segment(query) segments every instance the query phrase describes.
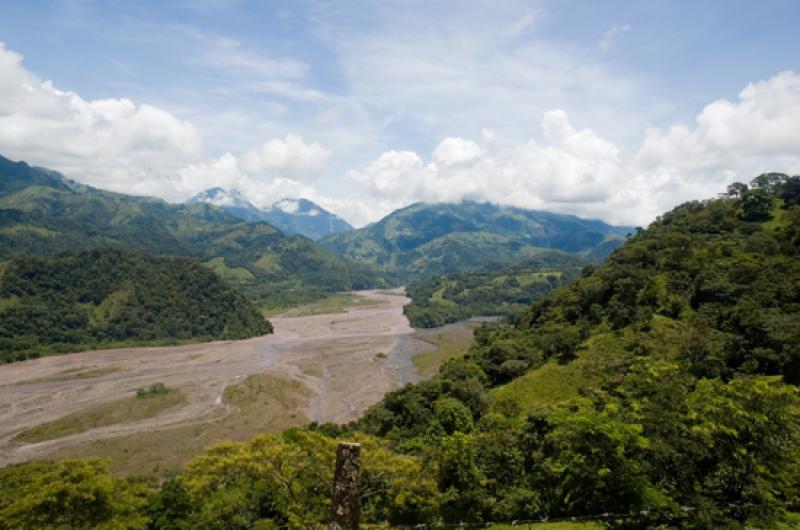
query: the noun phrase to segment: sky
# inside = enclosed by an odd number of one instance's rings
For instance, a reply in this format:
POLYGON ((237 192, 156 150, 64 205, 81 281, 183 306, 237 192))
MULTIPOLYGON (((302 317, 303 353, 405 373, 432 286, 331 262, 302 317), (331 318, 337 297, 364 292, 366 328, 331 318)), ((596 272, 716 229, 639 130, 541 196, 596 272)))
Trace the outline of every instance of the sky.
POLYGON ((452 202, 467 199, 573 214, 618 224, 643 226, 682 201, 713 197, 733 181, 748 181, 763 171, 800 172, 800 59, 796 28, 800 26, 800 4, 796 1, 574 1, 570 0, 328 1, 163 0, 159 1, 0 0, 0 155, 54 169, 78 181, 111 190, 180 202, 209 187, 235 188, 256 205, 266 207, 283 198, 308 198, 360 227, 412 202, 452 202))

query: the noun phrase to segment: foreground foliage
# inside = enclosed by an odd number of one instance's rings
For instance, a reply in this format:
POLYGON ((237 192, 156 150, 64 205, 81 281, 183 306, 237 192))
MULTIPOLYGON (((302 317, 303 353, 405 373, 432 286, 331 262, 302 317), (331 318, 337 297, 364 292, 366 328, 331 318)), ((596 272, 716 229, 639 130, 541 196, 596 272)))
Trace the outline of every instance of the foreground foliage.
MULTIPOLYGON (((224 443, 215 447, 160 484, 134 479, 113 479, 103 461, 79 460, 26 464, 0 469, 0 528, 130 528, 187 529, 315 528, 330 522, 330 495, 335 462, 336 440, 318 433, 290 430, 281 435, 257 437, 246 443, 224 443)), ((419 459, 394 453, 382 441, 361 435, 354 438, 363 446, 362 469, 362 514, 365 521, 401 524, 431 517, 436 507, 435 482, 427 477, 419 459)))
POLYGON ((119 249, 106 248, 76 253, 66 253, 51 257, 17 257, 9 263, 0 279, 0 361, 20 360, 45 354, 111 346, 148 344, 190 340, 195 341, 246 338, 271 332, 271 326, 248 300, 199 263, 189 258, 161 258, 119 249))

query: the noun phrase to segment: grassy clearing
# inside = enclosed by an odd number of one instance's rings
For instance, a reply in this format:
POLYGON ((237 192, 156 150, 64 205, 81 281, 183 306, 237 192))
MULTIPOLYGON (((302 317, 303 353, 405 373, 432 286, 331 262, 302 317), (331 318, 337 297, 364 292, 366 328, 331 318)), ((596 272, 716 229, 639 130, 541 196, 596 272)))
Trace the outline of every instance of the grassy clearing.
POLYGON ((113 473, 124 476, 139 475, 161 476, 171 469, 184 465, 191 458, 200 454, 210 446, 226 440, 246 440, 260 433, 277 432, 290 427, 305 425, 310 421, 301 411, 309 392, 303 384, 291 379, 270 374, 254 374, 240 383, 227 387, 223 394, 223 403, 232 408, 227 415, 203 423, 183 426, 94 441, 60 450, 54 457, 61 458, 82 458, 97 457, 109 459, 113 473))
POLYGON ((470 347, 474 339, 474 331, 478 325, 461 323, 429 330, 417 331, 414 336, 416 338, 435 345, 436 349, 419 353, 412 357, 412 361, 418 374, 425 376, 431 376, 435 374, 443 363, 450 359, 463 355, 470 347))
POLYGON ((330 296, 312 303, 287 310, 272 310, 267 312, 266 316, 279 316, 288 318, 326 314, 345 313, 347 308, 356 307, 374 307, 382 305, 383 302, 372 300, 353 293, 336 293, 330 296))
POLYGON ((16 383, 18 385, 36 383, 57 382, 93 378, 121 371, 123 368, 116 366, 110 366, 102 368, 78 367, 74 368, 46 377, 20 381, 16 383))
POLYGON ((185 402, 185 398, 179 390, 169 389, 164 392, 143 397, 136 396, 120 399, 70 414, 54 421, 43 424, 21 432, 13 440, 26 443, 36 443, 119 423, 131 422, 154 417, 165 410, 185 402))
POLYGON ((590 385, 591 381, 585 373, 585 362, 580 358, 564 365, 552 360, 537 368, 528 372, 511 382, 491 390, 491 394, 496 398, 493 407, 504 413, 511 403, 516 403, 515 407, 523 416, 541 407, 551 406, 571 399, 578 396, 578 389, 590 385))

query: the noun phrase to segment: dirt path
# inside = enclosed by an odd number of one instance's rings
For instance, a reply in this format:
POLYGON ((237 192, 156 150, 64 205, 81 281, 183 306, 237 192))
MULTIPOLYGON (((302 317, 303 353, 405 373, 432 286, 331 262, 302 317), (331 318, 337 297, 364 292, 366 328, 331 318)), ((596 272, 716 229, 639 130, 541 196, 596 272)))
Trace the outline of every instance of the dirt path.
POLYGON ((411 367, 410 356, 427 346, 411 337, 413 330, 401 311, 409 298, 373 291, 357 292, 373 303, 348 308, 345 313, 270 319, 275 327, 275 334, 246 340, 154 348, 133 348, 84 352, 44 358, 0 367, 0 466, 56 454, 67 448, 91 441, 219 420, 232 411, 222 398, 226 386, 241 382, 251 374, 267 373, 301 382, 309 391, 300 411, 303 420, 346 422, 354 419, 388 392, 418 378, 411 367), (135 422, 116 424, 40 443, 22 444, 13 441, 13 437, 22 430, 61 418, 71 413, 133 394, 136 390, 158 382, 181 390, 187 398, 185 406, 169 409, 155 417, 135 422), (106 374, 82 379, 57 380, 65 375, 86 370, 99 371, 106 374))

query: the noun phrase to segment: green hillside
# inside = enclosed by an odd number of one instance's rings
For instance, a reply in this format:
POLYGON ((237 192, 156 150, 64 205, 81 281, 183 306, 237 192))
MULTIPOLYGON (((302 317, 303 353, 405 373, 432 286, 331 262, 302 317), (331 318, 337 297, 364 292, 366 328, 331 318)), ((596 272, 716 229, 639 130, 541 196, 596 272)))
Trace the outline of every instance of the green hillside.
POLYGON ((758 177, 750 187, 732 187, 728 197, 684 204, 663 216, 632 238, 603 265, 584 269, 581 279, 544 297, 523 315, 516 326, 487 326, 477 332, 477 344, 461 359, 448 362, 433 379, 393 392, 352 427, 390 439, 395 449, 439 464, 438 488, 446 497, 440 509, 446 520, 499 520, 530 516, 620 513, 660 510, 666 514, 640 517, 639 527, 724 528, 776 528, 800 493, 800 348, 800 177, 772 174, 758 177))
POLYGON ((560 250, 595 260, 601 260, 624 241, 625 235, 632 229, 610 226, 602 222, 580 219, 573 216, 465 201, 459 204, 416 204, 394 212, 378 222, 361 229, 329 236, 321 241, 322 245, 351 260, 376 267, 394 282, 401 282, 444 274, 493 268, 540 255, 544 249, 560 250))
POLYGON ((413 327, 436 327, 475 316, 493 316, 516 317, 529 308, 531 301, 536 300, 556 287, 568 283, 578 277, 582 266, 586 264, 585 260, 565 252, 551 251, 543 253, 538 257, 498 270, 488 270, 477 272, 466 272, 442 275, 410 284, 406 290, 413 301, 403 309, 413 327))
POLYGON ((107 192, 69 181, 57 173, 0 157, 0 261, 18 254, 49 255, 65 251, 82 250, 114 244, 159 255, 192 257, 202 261, 260 305, 267 308, 284 307, 317 299, 333 292, 374 286, 376 278, 370 272, 323 249, 308 239, 300 236, 287 236, 266 223, 249 224, 233 217, 216 207, 205 204, 173 205, 160 200, 107 192))
POLYGON ((153 257, 142 253, 106 248, 76 253, 65 253, 48 257, 17 257, 7 263, 0 279, 0 362, 24 359, 46 354, 112 346, 158 344, 180 341, 203 341, 221 339, 242 339, 271 332, 272 328, 252 303, 195 260, 188 258, 153 257))

